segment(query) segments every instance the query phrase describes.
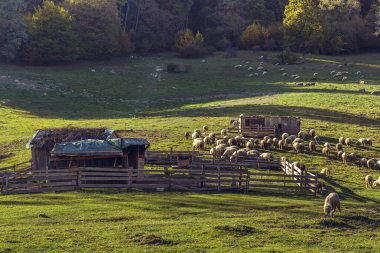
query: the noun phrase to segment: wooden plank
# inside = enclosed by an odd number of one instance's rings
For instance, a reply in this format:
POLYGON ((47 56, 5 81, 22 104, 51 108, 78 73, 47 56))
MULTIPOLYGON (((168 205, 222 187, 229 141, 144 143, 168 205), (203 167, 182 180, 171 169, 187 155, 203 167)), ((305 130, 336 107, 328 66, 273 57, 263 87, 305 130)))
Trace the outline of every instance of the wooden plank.
POLYGON ((126 181, 128 180, 128 176, 120 177, 85 177, 83 176, 79 179, 82 181, 126 181))
MULTIPOLYGON (((131 169, 127 168, 112 168, 106 167, 108 168, 92 167, 79 167, 78 169, 82 171, 90 171, 94 172, 98 171, 105 172, 127 172, 131 169)), ((135 171, 139 171, 137 170, 132 170, 135 171)))
POLYGON ((308 187, 292 186, 274 185, 268 184, 250 184, 250 186, 259 188, 259 187, 268 188, 276 188, 293 189, 312 189, 312 187, 308 187))
POLYGON ((82 178, 83 177, 90 176, 108 176, 106 177, 113 176, 120 176, 122 177, 129 176, 129 174, 133 175, 133 173, 111 173, 95 172, 89 172, 85 171, 81 173, 82 178))

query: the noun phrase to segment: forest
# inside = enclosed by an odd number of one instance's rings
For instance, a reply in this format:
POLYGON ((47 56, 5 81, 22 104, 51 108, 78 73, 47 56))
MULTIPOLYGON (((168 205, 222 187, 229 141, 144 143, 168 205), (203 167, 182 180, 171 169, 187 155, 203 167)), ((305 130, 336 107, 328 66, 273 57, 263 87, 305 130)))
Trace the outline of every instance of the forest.
POLYGON ((362 52, 380 51, 380 0, 224 0, 26 0, 1 0, 0 5, 0 60, 7 63, 14 62, 33 64, 63 63, 89 59, 102 59, 135 53, 144 55, 162 51, 177 51, 181 57, 202 57, 218 50, 232 51, 240 49, 314 53, 328 55, 344 55, 362 52))

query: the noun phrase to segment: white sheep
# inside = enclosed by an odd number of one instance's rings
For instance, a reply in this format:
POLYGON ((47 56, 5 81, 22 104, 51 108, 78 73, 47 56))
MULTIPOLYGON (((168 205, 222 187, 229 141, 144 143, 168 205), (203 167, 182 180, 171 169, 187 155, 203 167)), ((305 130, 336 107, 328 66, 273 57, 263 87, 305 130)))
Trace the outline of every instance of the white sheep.
POLYGON ((204 125, 203 128, 204 132, 207 132, 209 129, 210 128, 206 125, 204 125))
POLYGON ((313 75, 314 79, 315 78, 319 75, 318 74, 316 71, 313 75))
POLYGON ((193 140, 196 139, 200 138, 202 136, 197 132, 193 132, 192 134, 192 138, 193 140))
POLYGON ((193 144, 192 146, 193 150, 204 150, 205 146, 205 144, 203 140, 201 139, 194 139, 193 144))
POLYGON ((227 135, 227 130, 226 129, 222 129, 221 132, 221 136, 224 137, 227 135))
POLYGON ((333 216, 333 214, 337 209, 340 213, 341 211, 340 200, 338 194, 336 193, 331 193, 325 198, 324 207, 324 211, 325 215, 333 216))
POLYGON ((366 188, 372 188, 374 181, 373 177, 371 175, 367 175, 365 178, 365 182, 366 188))
POLYGON ((347 76, 343 76, 342 79, 342 81, 345 81, 349 78, 347 76))
POLYGON ((283 78, 284 77, 288 75, 287 73, 282 73, 283 78))
POLYGON ((263 70, 264 70, 264 67, 261 66, 257 67, 257 69, 258 71, 263 70))
POLYGON ((268 74, 268 72, 264 71, 263 73, 262 71, 262 76, 264 76, 268 74))
POLYGON ((375 181, 374 181, 372 185, 375 189, 376 188, 380 187, 380 177, 375 181))
POLYGON ((331 177, 331 173, 332 175, 331 170, 330 168, 323 168, 319 174, 319 175, 329 177, 331 177))

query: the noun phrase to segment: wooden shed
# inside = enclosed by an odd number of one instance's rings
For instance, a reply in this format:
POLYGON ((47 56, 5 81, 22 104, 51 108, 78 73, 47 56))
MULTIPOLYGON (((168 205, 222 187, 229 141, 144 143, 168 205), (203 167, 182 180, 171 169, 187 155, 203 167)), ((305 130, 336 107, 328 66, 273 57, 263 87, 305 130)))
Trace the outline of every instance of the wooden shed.
POLYGON ((281 116, 263 115, 247 116, 241 115, 239 119, 239 130, 242 135, 246 137, 253 137, 261 138, 265 136, 278 137, 282 135, 282 133, 297 134, 300 130, 301 122, 299 117, 291 116, 281 116))
POLYGON ((145 151, 149 146, 148 140, 137 138, 119 138, 115 136, 114 131, 105 129, 84 129, 72 128, 70 129, 39 130, 28 143, 28 147, 32 149, 32 169, 38 171, 43 171, 47 169, 55 169, 77 167, 96 167, 107 168, 112 167, 144 169, 145 151))

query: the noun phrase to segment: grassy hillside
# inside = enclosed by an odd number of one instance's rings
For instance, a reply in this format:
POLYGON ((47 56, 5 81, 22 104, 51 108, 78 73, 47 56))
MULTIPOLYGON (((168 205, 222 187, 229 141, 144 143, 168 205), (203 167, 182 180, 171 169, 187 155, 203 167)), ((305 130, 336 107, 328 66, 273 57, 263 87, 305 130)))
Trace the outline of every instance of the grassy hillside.
MULTIPOLYGON (((345 150, 380 160, 380 98, 368 93, 380 88, 380 55, 372 54, 338 57, 304 56, 306 63, 297 65, 276 66, 273 55, 263 64, 269 75, 250 78, 247 68, 233 68, 238 64, 258 67, 261 53, 240 52, 237 58, 227 58, 222 54, 216 54, 203 62, 199 59, 182 60, 171 54, 129 58, 100 62, 86 62, 65 66, 36 67, 0 65, 0 155, 11 152, 15 155, 0 160, 0 167, 30 159, 30 151, 25 149, 26 142, 37 129, 68 126, 91 127, 106 127, 114 129, 132 129, 152 142, 152 149, 191 149, 191 142, 184 140, 183 134, 208 124, 212 132, 227 127, 229 120, 241 114, 265 114, 294 115, 302 117, 302 128, 314 127, 323 140, 335 143, 340 136, 356 138, 371 137, 374 141, 374 147, 345 150), (176 63, 190 66, 188 73, 172 74, 155 71, 158 66, 164 67, 168 63, 176 63), (299 74, 298 82, 310 82, 315 71, 319 73, 317 86, 297 87, 290 75, 299 74), (332 70, 349 72, 347 81, 331 77, 332 70), (281 76, 280 68, 284 68, 289 76, 281 76), (358 79, 365 80, 365 85, 357 84, 358 79), (359 93, 363 87, 367 93, 359 93)), ((323 200, 310 197, 262 195, 170 193, 112 193, 86 192, 8 196, 0 196, 0 247, 0 251, 118 251, 132 252, 183 251, 187 252, 264 251, 316 252, 330 250, 341 252, 371 252, 379 250, 378 242, 380 217, 378 208, 380 199, 379 190, 364 190, 364 176, 369 173, 378 178, 380 172, 341 163, 332 158, 327 159, 319 154, 302 153, 298 155, 291 151, 274 151, 277 156, 286 156, 306 163, 310 171, 316 172, 325 166, 333 169, 333 178, 325 183, 329 191, 336 191, 343 199, 343 213, 333 220, 323 218, 322 213, 323 200), (45 212, 52 217, 48 219, 37 218, 39 212, 45 212)))

